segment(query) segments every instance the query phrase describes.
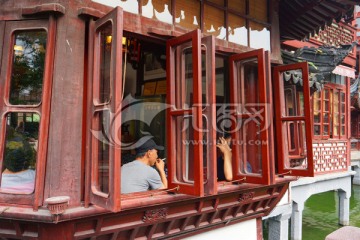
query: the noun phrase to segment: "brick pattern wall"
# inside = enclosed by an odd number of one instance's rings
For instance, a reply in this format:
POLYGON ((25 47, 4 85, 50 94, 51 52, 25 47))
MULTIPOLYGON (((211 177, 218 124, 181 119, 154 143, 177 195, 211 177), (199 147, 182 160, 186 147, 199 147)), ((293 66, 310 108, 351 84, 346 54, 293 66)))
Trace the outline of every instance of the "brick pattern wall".
POLYGON ((313 143, 314 173, 320 173, 336 171, 340 171, 347 170, 347 141, 338 141, 336 142, 323 142, 313 143))

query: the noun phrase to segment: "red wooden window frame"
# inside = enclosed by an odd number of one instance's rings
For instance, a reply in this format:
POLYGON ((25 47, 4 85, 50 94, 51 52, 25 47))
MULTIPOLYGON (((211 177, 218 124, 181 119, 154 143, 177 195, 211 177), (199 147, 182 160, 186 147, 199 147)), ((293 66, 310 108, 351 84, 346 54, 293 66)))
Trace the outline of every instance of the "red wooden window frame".
MULTIPOLYGON (((214 127, 216 124, 216 82, 215 78, 216 74, 215 63, 215 36, 208 36, 201 38, 202 54, 205 58, 205 64, 202 68, 202 78, 206 77, 205 91, 206 96, 205 101, 207 102, 202 103, 203 107, 203 116, 206 120, 206 138, 205 140, 209 143, 216 139, 216 128, 214 127)), ((206 159, 202 162, 206 162, 207 169, 204 173, 204 189, 205 195, 213 194, 217 194, 217 181, 216 158, 216 145, 212 143, 211 144, 207 144, 205 149, 203 150, 206 155, 206 159)))
MULTIPOLYGON (((90 115, 87 120, 88 130, 95 129, 98 121, 95 115, 97 112, 110 110, 110 127, 109 132, 113 137, 121 134, 121 121, 111 121, 116 116, 117 120, 122 119, 120 114, 122 91, 122 59, 123 13, 121 8, 117 7, 105 16, 95 21, 90 21, 89 28, 89 51, 88 62, 93 64, 92 69, 90 66, 88 75, 90 80, 87 93, 88 97, 88 109, 90 109, 90 115), (95 91, 99 90, 100 52, 100 34, 97 30, 109 23, 111 23, 112 32, 111 49, 110 78, 110 101, 103 103, 98 103, 98 97, 95 91)), ((85 191, 85 205, 92 203, 114 212, 120 211, 121 207, 120 178, 121 180, 121 150, 119 146, 115 146, 111 144, 108 145, 109 149, 109 186, 108 193, 101 192, 98 188, 98 168, 97 145, 98 139, 90 133, 87 142, 87 148, 89 149, 86 154, 86 165, 86 186, 89 186, 89 191, 85 191)))
MULTIPOLYGON (((314 139, 346 139, 347 132, 346 129, 347 116, 346 111, 347 102, 346 93, 346 86, 335 84, 328 83, 324 88, 319 94, 319 101, 321 101, 321 108, 319 113, 320 115, 320 122, 317 124, 321 126, 320 130, 320 134, 316 135, 314 134, 314 139), (334 135, 335 109, 335 102, 334 100, 335 92, 339 93, 338 94, 338 115, 339 131, 337 135, 334 135), (328 125, 328 134, 324 134, 324 127, 328 125), (324 114, 328 113, 328 119, 325 123, 324 114), (345 123, 342 123, 341 118, 342 116, 345 120, 345 123), (341 129, 343 126, 345 130, 343 135, 341 129), (344 99, 341 99, 341 94, 344 94, 344 99), (326 102, 328 105, 328 109, 325 109, 326 102)), ((312 98, 312 105, 314 110, 314 105, 317 100, 314 95, 312 98)), ((313 124, 316 125, 316 123, 313 124)))
POLYGON ((49 15, 49 19, 39 20, 13 21, 4 22, 4 37, 10 38, 0 46, 3 52, 1 65, 0 85, 5 87, 0 88, 0 116, 2 116, 1 122, 0 147, 0 156, 3 156, 4 152, 5 139, 6 115, 12 112, 20 112, 27 113, 34 112, 41 116, 39 128, 39 134, 37 156, 36 168, 35 189, 33 194, 25 195, 20 195, 0 193, 0 202, 4 201, 9 202, 10 199, 18 204, 32 205, 35 211, 43 202, 43 196, 45 177, 45 172, 47 152, 47 147, 50 115, 49 114, 50 109, 52 84, 53 67, 55 43, 56 29, 56 21, 53 15, 49 15), (12 70, 13 51, 14 41, 14 32, 18 30, 45 30, 47 33, 47 48, 45 58, 43 81, 42 98, 40 103, 36 105, 12 105, 9 103, 10 85, 12 70))
MULTIPOLYGON (((260 140, 262 143, 269 142, 269 134, 268 121, 269 121, 267 112, 268 112, 267 106, 268 104, 267 89, 268 81, 266 66, 269 62, 265 60, 265 51, 262 49, 234 55, 229 58, 230 76, 230 103, 234 106, 238 105, 243 106, 246 104, 245 100, 240 98, 245 95, 243 86, 245 81, 245 77, 240 74, 239 69, 235 67, 236 62, 239 62, 253 59, 257 62, 258 72, 258 89, 259 97, 258 102, 252 103, 250 104, 256 104, 263 105, 262 118, 260 129, 263 129, 260 133, 260 140), (239 78, 241 83, 237 83, 239 78)), ((234 181, 238 181, 245 179, 244 181, 248 183, 270 184, 269 144, 261 144, 261 169, 263 171, 259 174, 245 173, 240 170, 242 164, 247 165, 246 160, 241 158, 240 146, 233 146, 232 150, 233 154, 232 158, 233 166, 233 171, 234 181)), ((236 143, 241 143, 243 140, 238 131, 232 134, 232 140, 236 143)), ((242 120, 251 117, 246 113, 236 113, 236 119, 242 118, 242 120)))
MULTIPOLYGON (((276 135, 277 141, 278 163, 278 173, 282 174, 286 174, 294 176, 314 176, 313 154, 312 143, 312 118, 310 107, 310 92, 308 74, 308 66, 307 62, 301 62, 301 63, 279 66, 274 67, 274 88, 276 119, 276 135), (294 121, 303 121, 305 125, 306 157, 307 155, 307 168, 305 169, 286 168, 285 162, 289 157, 289 150, 285 147, 289 144, 285 144, 285 138, 288 139, 284 130, 285 123, 294 121), (282 73, 292 70, 302 70, 303 86, 304 111, 303 116, 286 116, 285 111, 284 82, 282 73)), ((299 144, 297 148, 302 147, 299 144)))
POLYGON ((176 178, 177 167, 179 167, 179 161, 185 162, 185 159, 177 159, 177 151, 183 151, 183 145, 176 146, 176 143, 185 140, 183 134, 176 135, 176 118, 179 116, 192 116, 194 119, 192 123, 194 127, 192 137, 194 142, 200 143, 203 139, 202 99, 201 70, 201 34, 200 30, 195 30, 179 37, 168 40, 166 48, 167 54, 167 103, 173 107, 167 110, 168 135, 167 143, 168 147, 168 189, 177 188, 179 192, 191 195, 200 196, 204 196, 204 179, 203 146, 200 144, 194 144, 193 159, 194 163, 193 168, 193 184, 180 181, 176 178), (176 108, 176 102, 184 103, 179 88, 184 88, 185 80, 184 71, 179 70, 184 63, 183 54, 176 53, 176 48, 180 46, 187 46, 191 44, 192 56, 193 86, 193 106, 189 108, 180 107, 176 108), (182 64, 176 64, 176 60, 180 60, 182 64), (177 82, 181 86, 175 86, 177 82))

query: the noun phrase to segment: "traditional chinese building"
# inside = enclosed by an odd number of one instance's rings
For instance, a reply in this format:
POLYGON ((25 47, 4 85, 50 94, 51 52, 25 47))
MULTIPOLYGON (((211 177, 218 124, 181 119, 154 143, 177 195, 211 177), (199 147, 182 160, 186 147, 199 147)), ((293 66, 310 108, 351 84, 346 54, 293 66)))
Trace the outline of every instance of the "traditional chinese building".
MULTIPOLYGON (((289 183, 299 176, 313 176, 317 174, 347 171, 349 164, 349 76, 320 79, 317 83, 324 84, 323 92, 315 91, 308 70, 317 63, 299 62, 285 65, 281 52, 281 40, 291 38, 300 39, 330 23, 343 28, 332 20, 351 18, 355 1, 294 1, 262 0, 250 1, 206 0, 202 1, 168 0, 138 0, 118 1, 114 0, 56 1, 12 1, 0 0, 0 111, 1 115, 0 142, 0 237, 5 238, 50 239, 153 239, 217 236, 230 236, 247 239, 262 239, 262 220, 288 192, 289 183), (168 189, 128 194, 121 194, 121 166, 134 158, 132 150, 147 138, 153 138, 166 149, 158 154, 166 158, 168 189), (232 158, 233 182, 217 181, 217 140, 225 131, 232 134, 232 158), (27 183, 9 185, 5 180, 26 172, 27 183), (10 165, 26 157, 27 161, 12 168, 10 165), (28 144, 33 148, 32 154, 23 150, 28 144), (333 139, 330 147, 324 140, 333 139)), ((348 71, 345 66, 338 71, 348 71)))

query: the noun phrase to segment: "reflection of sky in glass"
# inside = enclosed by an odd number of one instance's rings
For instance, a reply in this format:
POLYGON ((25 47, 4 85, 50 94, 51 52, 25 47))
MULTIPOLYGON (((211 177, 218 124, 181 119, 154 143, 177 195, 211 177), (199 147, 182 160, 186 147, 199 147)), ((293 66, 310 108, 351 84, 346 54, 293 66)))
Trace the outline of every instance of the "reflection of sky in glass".
POLYGON ((23 58, 24 61, 25 59, 29 67, 34 67, 34 61, 33 63, 34 56, 37 56, 39 52, 44 51, 44 48, 40 45, 39 44, 39 39, 34 39, 34 41, 32 45, 28 45, 22 40, 18 38, 16 38, 16 43, 14 47, 14 49, 15 55, 24 57, 23 58))
POLYGON ((93 2, 97 2, 101 4, 113 7, 119 6, 123 8, 123 10, 128 12, 138 14, 138 4, 137 0, 128 0, 124 1, 120 0, 92 0, 93 2))
POLYGON ((246 27, 242 27, 240 28, 235 28, 232 32, 230 27, 229 29, 229 41, 235 43, 246 46, 248 45, 247 42, 247 31, 246 27), (233 32, 232 34, 230 33, 233 32))
POLYGON ((270 50, 270 31, 265 28, 264 27, 262 31, 253 30, 252 31, 250 27, 250 47, 257 49, 258 48, 262 48, 265 50, 270 50))

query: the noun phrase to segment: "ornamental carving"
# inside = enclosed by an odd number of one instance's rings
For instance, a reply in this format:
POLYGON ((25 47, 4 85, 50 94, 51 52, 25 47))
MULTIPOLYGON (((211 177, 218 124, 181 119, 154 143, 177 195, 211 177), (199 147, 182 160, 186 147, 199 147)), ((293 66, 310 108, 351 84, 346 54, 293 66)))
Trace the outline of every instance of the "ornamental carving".
POLYGON ((166 218, 168 209, 166 208, 159 208, 161 209, 146 210, 144 215, 142 221, 146 223, 150 223, 159 221, 166 218))
POLYGON ((240 194, 240 196, 238 200, 240 203, 247 201, 248 201, 252 200, 255 194, 255 192, 246 192, 248 193, 244 193, 240 194))

